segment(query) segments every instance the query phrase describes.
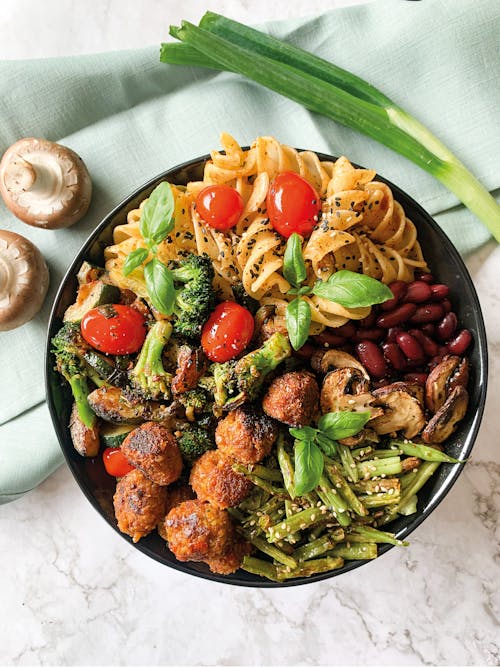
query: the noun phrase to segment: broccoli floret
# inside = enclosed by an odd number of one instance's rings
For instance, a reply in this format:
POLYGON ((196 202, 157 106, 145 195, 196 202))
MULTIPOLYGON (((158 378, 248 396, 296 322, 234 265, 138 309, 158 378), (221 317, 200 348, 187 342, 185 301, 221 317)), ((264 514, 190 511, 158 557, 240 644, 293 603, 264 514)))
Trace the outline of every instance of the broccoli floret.
POLYGON ((291 349, 288 337, 276 331, 270 338, 265 341, 261 347, 249 353, 237 361, 232 361, 213 365, 212 369, 214 380, 214 395, 216 404, 225 408, 234 407, 246 401, 254 400, 258 393, 266 376, 272 371, 283 361, 291 355, 291 349))
POLYGON ((179 448, 184 459, 190 464, 191 464, 204 453, 209 450, 215 449, 216 445, 213 437, 209 431, 194 425, 190 425, 182 434, 178 441, 179 448))
POLYGON ((79 417, 88 428, 94 428, 97 419, 87 400, 89 391, 86 368, 82 358, 85 345, 80 333, 79 324, 66 323, 52 339, 52 350, 56 360, 56 369, 69 382, 75 401, 79 417))
POLYGON ((177 290, 174 312, 176 319, 174 323, 174 329, 176 333, 189 339, 200 338, 202 327, 215 305, 216 298, 212 283, 214 276, 214 271, 211 259, 206 253, 200 256, 192 254, 177 263, 171 263, 170 267, 172 272, 174 282, 183 286, 177 290))
POLYGON ((162 360, 162 353, 172 333, 172 325, 166 321, 157 321, 148 332, 134 368, 130 373, 132 388, 138 390, 144 399, 170 399, 172 375, 165 371, 162 360))
POLYGON ((187 418, 191 421, 194 421, 196 415, 207 412, 211 412, 211 408, 213 404, 213 401, 207 391, 200 387, 198 387, 177 395, 176 398, 185 408, 187 418))

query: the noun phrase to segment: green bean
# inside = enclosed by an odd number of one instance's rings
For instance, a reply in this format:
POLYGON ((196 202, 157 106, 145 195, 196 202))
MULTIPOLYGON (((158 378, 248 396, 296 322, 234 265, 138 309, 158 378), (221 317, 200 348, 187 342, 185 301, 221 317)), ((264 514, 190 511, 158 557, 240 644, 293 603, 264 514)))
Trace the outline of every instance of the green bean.
POLYGON ((398 448, 407 455, 417 457, 425 461, 452 463, 464 463, 464 462, 450 456, 443 452, 428 445, 418 444, 408 441, 391 440, 390 444, 393 446, 398 448))
POLYGON ((389 476, 401 473, 402 469, 401 464, 401 460, 399 456, 394 456, 384 459, 372 459, 361 462, 357 464, 357 469, 361 478, 365 479, 377 477, 382 475, 389 476))
POLYGON ((372 456, 375 450, 372 446, 364 446, 352 449, 351 454, 354 459, 363 460, 372 456))
POLYGON ((248 541, 258 549, 280 563, 288 567, 293 568, 297 567, 297 559, 285 553, 275 545, 271 544, 264 539, 259 537, 253 536, 247 531, 243 530, 239 531, 245 536, 248 541))
POLYGON ((272 484, 267 480, 263 479, 249 470, 246 466, 236 463, 238 464, 233 464, 232 468, 237 472, 246 476, 252 483, 268 492, 273 495, 281 495, 284 499, 287 495, 285 488, 281 487, 277 487, 272 484))
POLYGON ((340 495, 332 486, 330 482, 323 473, 316 491, 320 498, 327 507, 332 509, 334 515, 341 526, 348 526, 352 522, 348 511, 348 506, 344 499, 340 495))
POLYGON ((370 495, 360 495, 359 499, 363 504, 366 507, 370 509, 375 508, 383 507, 387 505, 397 505, 400 501, 400 497, 399 493, 389 493, 394 489, 390 489, 388 492, 382 493, 378 493, 370 495))
POLYGON ((355 540, 351 539, 355 536, 362 538, 365 542, 386 543, 398 546, 408 546, 408 542, 397 539, 394 534, 385 531, 381 531, 375 528, 368 526, 353 526, 346 535, 346 542, 353 541, 355 540))
POLYGON ((333 541, 328 535, 324 535, 311 541, 296 549, 294 553, 294 557, 298 563, 307 560, 317 557, 332 549, 335 546, 333 541))
POLYGON ((359 544, 338 544, 333 549, 328 552, 328 556, 335 556, 340 557, 346 560, 362 560, 375 559, 378 554, 377 545, 374 543, 361 543, 359 544))
POLYGON ((381 478, 379 479, 375 479, 361 480, 355 484, 351 485, 351 488, 358 493, 365 493, 370 494, 382 492, 387 492, 391 489, 394 489, 394 493, 398 493, 401 487, 400 478, 381 478))
POLYGON ((289 494, 292 499, 295 497, 294 482, 294 470, 290 455, 288 453, 285 448, 285 439, 283 433, 280 431, 277 444, 277 453, 278 461, 283 479, 284 485, 289 494))
POLYGON ((273 581, 279 581, 277 567, 268 561, 249 556, 245 556, 242 563, 241 568, 242 569, 253 574, 264 577, 273 581))
POLYGON ((292 570, 288 568, 280 567, 276 568, 279 580, 283 580, 300 577, 307 577, 312 575, 337 569, 342 567, 344 563, 343 559, 339 557, 329 557, 325 558, 311 560, 300 563, 296 568, 292 570))
POLYGON ((346 479, 353 482, 357 482, 359 479, 359 473, 357 469, 356 464, 352 455, 350 448, 345 445, 339 443, 337 448, 340 459, 345 472, 346 479))
POLYGON ((267 531, 269 542, 274 543, 288 536, 288 535, 325 521, 328 516, 326 510, 321 510, 316 507, 312 507, 301 511, 285 519, 279 523, 270 527, 267 531))
POLYGON ((283 478, 280 470, 268 468, 259 464, 255 464, 253 467, 251 472, 261 478, 270 481, 277 481, 283 483, 283 478))
POLYGON ((331 481, 333 486, 339 491, 348 505, 354 512, 360 516, 366 516, 368 513, 365 507, 349 486, 347 482, 334 464, 325 464, 325 467, 327 474, 331 481))

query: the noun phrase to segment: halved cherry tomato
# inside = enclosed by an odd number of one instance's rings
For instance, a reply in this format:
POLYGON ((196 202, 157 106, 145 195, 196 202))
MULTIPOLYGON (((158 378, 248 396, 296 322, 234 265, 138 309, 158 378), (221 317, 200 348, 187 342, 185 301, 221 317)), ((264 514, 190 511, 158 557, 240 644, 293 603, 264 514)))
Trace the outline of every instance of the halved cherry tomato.
POLYGON ((81 320, 81 332, 84 339, 94 348, 105 353, 121 355, 137 352, 143 344, 146 334, 146 325, 144 316, 133 308, 129 306, 118 304, 109 304, 94 308, 87 312, 81 320))
POLYGON ((207 225, 219 231, 226 231, 235 225, 238 221, 243 211, 244 203, 240 194, 233 187, 223 184, 209 186, 200 191, 196 199, 196 209, 201 217, 207 225))
POLYGON ((253 335, 254 329, 254 319, 249 311, 235 302, 228 301, 218 304, 203 327, 201 339, 201 343, 206 356, 213 362, 225 362, 238 356, 248 345, 253 335))
POLYGON ((107 473, 112 476, 119 477, 123 477, 135 468, 128 461, 120 449, 121 448, 106 448, 103 452, 103 462, 107 473))
POLYGON ((321 206, 321 201, 316 191, 304 178, 293 172, 283 172, 277 176, 271 184, 266 200, 268 217, 273 228, 286 239, 296 232, 304 238, 310 235, 317 222, 321 206))

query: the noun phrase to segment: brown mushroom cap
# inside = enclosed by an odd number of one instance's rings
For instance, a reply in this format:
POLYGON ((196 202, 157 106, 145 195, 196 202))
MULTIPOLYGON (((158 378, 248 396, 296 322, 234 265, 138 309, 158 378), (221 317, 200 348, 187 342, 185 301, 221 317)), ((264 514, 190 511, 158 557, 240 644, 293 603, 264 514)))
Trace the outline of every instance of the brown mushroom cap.
POLYGON ((6 151, 0 163, 0 192, 6 205, 16 217, 30 225, 43 228, 52 229, 70 226, 82 218, 87 211, 90 204, 92 189, 91 179, 84 163, 74 151, 62 145, 44 139, 26 138, 18 141, 6 151))
POLYGON ((38 248, 27 239, 19 234, 4 230, 0 230, 0 331, 5 331, 17 328, 33 318, 40 309, 45 298, 49 282, 49 274, 47 266, 38 248))

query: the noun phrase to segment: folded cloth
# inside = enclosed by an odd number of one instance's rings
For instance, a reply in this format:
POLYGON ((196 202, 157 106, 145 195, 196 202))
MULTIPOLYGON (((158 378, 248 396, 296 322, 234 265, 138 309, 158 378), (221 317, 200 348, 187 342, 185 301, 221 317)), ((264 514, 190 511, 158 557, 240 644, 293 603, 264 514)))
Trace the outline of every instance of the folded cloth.
MULTIPOLYGON (((349 157, 355 163, 366 165, 398 184, 433 214, 462 252, 472 251, 488 239, 488 232, 443 186, 413 164, 371 140, 308 110, 235 74, 160 64, 157 46, 139 50, 43 60, 5 61, 0 64, 0 152, 24 136, 45 137, 67 145, 80 154, 90 170, 94 185, 93 203, 85 219, 69 229, 46 231, 24 226, 2 206, 0 226, 28 236, 41 250, 50 268, 51 286, 43 311, 31 322, 17 330, 0 334, 0 503, 9 501, 37 485, 63 461, 44 401, 43 358, 48 314, 57 287, 70 261, 93 228, 128 193, 159 172, 217 147, 220 131, 228 131, 243 145, 260 135, 273 135, 283 143, 349 157)), ((264 28, 349 70, 374 84, 423 122, 453 150, 492 192, 500 186, 500 135, 498 128, 500 52, 498 45, 500 6, 496 0, 427 0, 417 3, 382 0, 370 4, 338 9, 316 17, 271 24, 264 28)))

